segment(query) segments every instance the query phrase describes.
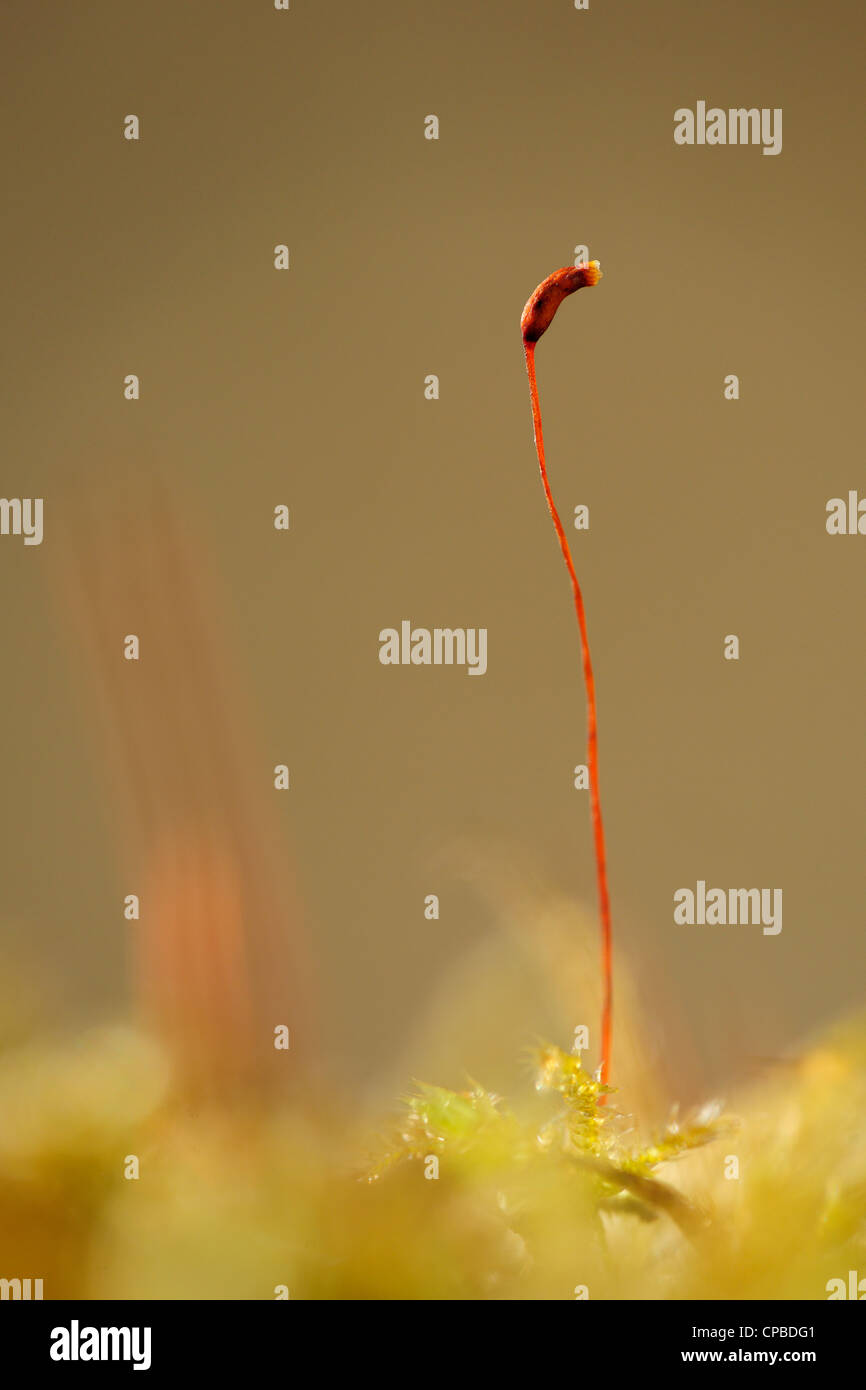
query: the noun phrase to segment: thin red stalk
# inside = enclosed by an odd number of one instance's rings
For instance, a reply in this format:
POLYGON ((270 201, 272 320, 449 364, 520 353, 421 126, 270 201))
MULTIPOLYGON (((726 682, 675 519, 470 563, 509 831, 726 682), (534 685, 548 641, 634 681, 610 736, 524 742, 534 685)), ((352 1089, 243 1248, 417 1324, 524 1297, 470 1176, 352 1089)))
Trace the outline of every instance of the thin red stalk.
POLYGON ((535 444, 544 493, 571 582, 580 637, 587 706, 587 754, 601 924, 602 990, 601 1047, 600 1077, 603 1083, 607 1083, 611 1056, 613 983, 612 976, 612 938, 610 904, 607 879, 605 841, 599 787, 597 717, 594 677, 589 646, 584 602, 565 531, 553 498, 546 467, 540 407, 535 368, 535 342, 524 339, 524 349, 530 389, 535 444))

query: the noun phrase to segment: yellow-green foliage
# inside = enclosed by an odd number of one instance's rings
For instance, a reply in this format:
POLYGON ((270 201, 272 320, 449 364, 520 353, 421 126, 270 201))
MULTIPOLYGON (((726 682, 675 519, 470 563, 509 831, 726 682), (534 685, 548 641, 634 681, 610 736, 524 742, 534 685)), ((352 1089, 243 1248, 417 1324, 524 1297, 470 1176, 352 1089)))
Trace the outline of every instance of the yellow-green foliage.
POLYGON ((630 1213, 648 1220, 665 1211, 688 1233, 706 1224, 706 1214, 682 1196, 650 1175, 658 1167, 734 1129, 733 1120, 719 1117, 712 1106, 684 1125, 672 1120, 658 1138, 646 1145, 637 1146, 622 1115, 608 1102, 613 1090, 584 1070, 580 1057, 547 1044, 534 1053, 536 1090, 558 1096, 563 1104, 539 1129, 520 1123, 498 1098, 477 1085, 462 1093, 424 1084, 406 1100, 406 1112, 368 1176, 376 1182, 399 1160, 423 1162, 427 1180, 441 1180, 440 1159, 454 1178, 485 1174, 498 1177, 502 1187, 496 1198, 500 1210, 509 1209, 511 1186, 545 1162, 555 1183, 571 1168, 571 1183, 582 1182, 586 1199, 600 1210, 630 1213))
POLYGON ((174 1102, 165 1060, 129 1029, 90 1036, 77 1047, 16 1049, 0 1058, 0 1274, 44 1278, 46 1297, 272 1297, 283 1284, 294 1298, 442 1298, 571 1299, 587 1291, 590 1298, 827 1298, 827 1281, 866 1267, 866 1029, 859 1023, 831 1034, 793 1063, 733 1098, 739 1127, 710 1110, 642 1139, 633 1131, 623 1097, 600 1086, 575 1056, 546 1045, 534 1057, 536 1085, 508 1104, 473 1082, 461 1093, 426 1084, 416 1088, 370 1167, 358 1175, 365 1122, 335 1103, 249 1110, 174 1102), (140 1179, 123 1177, 129 1154, 139 1156, 140 1179))

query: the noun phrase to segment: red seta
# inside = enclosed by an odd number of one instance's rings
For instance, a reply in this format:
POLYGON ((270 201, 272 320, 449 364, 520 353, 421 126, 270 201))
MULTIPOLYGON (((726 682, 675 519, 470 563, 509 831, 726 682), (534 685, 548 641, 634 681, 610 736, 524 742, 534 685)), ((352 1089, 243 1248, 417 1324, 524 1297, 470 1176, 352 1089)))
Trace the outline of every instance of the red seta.
POLYGON ((520 320, 530 392, 535 445, 544 493, 570 579, 579 630, 587 708, 587 752, 601 928, 602 999, 600 1079, 607 1084, 611 1057, 613 992, 611 911, 607 877, 605 842, 599 784, 597 716, 595 685, 589 645, 584 601, 564 527, 554 501, 547 473, 535 363, 535 345, 549 325, 563 299, 580 288, 597 284, 602 274, 597 261, 558 270, 540 284, 527 302, 520 320))

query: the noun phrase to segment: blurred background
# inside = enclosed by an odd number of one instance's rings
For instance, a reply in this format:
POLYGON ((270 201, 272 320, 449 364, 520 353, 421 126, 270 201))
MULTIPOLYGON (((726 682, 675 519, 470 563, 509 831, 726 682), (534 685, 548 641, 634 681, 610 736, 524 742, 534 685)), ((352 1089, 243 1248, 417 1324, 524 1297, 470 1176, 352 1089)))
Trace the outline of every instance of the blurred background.
POLYGON ((601 773, 620 981, 644 1016, 662 1088, 688 1101, 791 1049, 806 1032, 863 1001, 864 539, 826 535, 825 502, 862 484, 853 423, 862 392, 861 5, 734 1, 720 9, 686 3, 436 3, 207 4, 75 7, 4 0, 0 131, 4 174, 3 495, 45 498, 44 545, 0 540, 3 812, 0 840, 0 935, 5 1040, 48 1026, 60 1035, 142 1008, 177 1042, 192 1076, 230 1067, 243 1087, 278 1022, 292 1025, 292 1068, 314 1067, 379 1101, 414 1074, 459 1086, 467 1069, 490 1085, 512 1085, 527 1041, 597 1021, 594 863, 586 797, 571 786, 584 753, 585 705, 570 592, 538 483, 518 322, 532 288, 584 244, 606 271, 601 287, 567 305, 537 354, 551 482, 563 515, 586 503, 592 524, 572 542, 586 598, 599 701, 601 773), (377 633, 401 623, 488 628, 488 673, 380 666, 377 633), (673 927, 673 892, 696 882, 784 889, 784 929, 673 927), (784 108, 783 151, 675 146, 673 111, 697 103, 784 108), (554 989, 545 971, 572 943, 579 954, 554 989), (141 662, 122 661, 125 634, 141 636, 141 662), (124 921, 123 897, 141 893, 142 920, 124 921), (725 634, 740 636, 740 662, 721 659, 725 634), (290 766, 291 790, 273 790, 276 763, 290 766), (290 246, 290 271, 272 268, 276 243, 290 246), (272 528, 277 504, 291 508, 290 532, 272 528), (723 399, 726 374, 740 376, 740 401, 723 399), (122 138, 128 113, 141 119, 140 142, 122 138), (126 374, 140 376, 141 400, 124 400, 126 374), (427 374, 439 375, 440 399, 424 399, 427 374), (440 118, 439 141, 423 138, 428 114, 440 118), (429 893, 440 895, 439 921, 424 918, 429 893))

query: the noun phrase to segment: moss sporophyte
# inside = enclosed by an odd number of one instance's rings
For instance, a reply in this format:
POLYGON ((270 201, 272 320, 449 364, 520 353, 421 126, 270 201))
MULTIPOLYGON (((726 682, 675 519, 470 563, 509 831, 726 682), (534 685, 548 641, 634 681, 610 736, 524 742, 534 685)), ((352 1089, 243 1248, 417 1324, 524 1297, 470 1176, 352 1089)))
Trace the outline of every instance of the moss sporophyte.
POLYGON ((599 784, 597 714, 594 677, 589 645, 584 602, 564 527, 554 501, 547 473, 535 363, 536 344, 549 326, 559 306, 566 297, 585 286, 595 286, 603 276, 598 261, 559 269, 539 284, 525 305, 521 319, 521 328, 530 393, 535 445, 544 493, 572 586, 574 605, 579 628, 587 711, 587 756, 601 926, 602 998, 600 1080, 608 1083, 612 1038, 612 1003, 613 999, 611 914, 607 877, 605 844, 599 784))
POLYGON ((734 1124, 710 1105, 686 1123, 674 1117, 660 1135, 645 1145, 636 1144, 628 1118, 606 1105, 611 1057, 613 999, 611 915, 599 781, 597 705, 584 601, 564 527, 551 492, 546 464, 535 362, 535 348, 565 298, 584 286, 595 286, 603 275, 597 260, 555 271, 536 288, 523 310, 521 325, 537 458, 544 494, 570 580, 578 625, 587 710, 587 758, 601 928, 602 999, 599 1067, 594 1075, 585 1069, 580 1057, 545 1043, 533 1051, 536 1090, 558 1097, 559 1110, 543 1127, 519 1119, 500 1098, 474 1083, 463 1093, 421 1083, 406 1100, 403 1115, 380 1148, 378 1160, 366 1176, 375 1180, 396 1164, 412 1159, 425 1163, 425 1176, 438 1176, 438 1159, 447 1155, 451 1173, 474 1186, 484 1174, 503 1184, 498 1200, 509 1206, 511 1186, 524 1194, 541 1165, 540 1181, 554 1180, 554 1170, 583 1175, 583 1190, 597 1210, 632 1212, 647 1218, 664 1213, 687 1235, 694 1238, 708 1223, 703 1208, 653 1175, 657 1166, 711 1141, 734 1124))

